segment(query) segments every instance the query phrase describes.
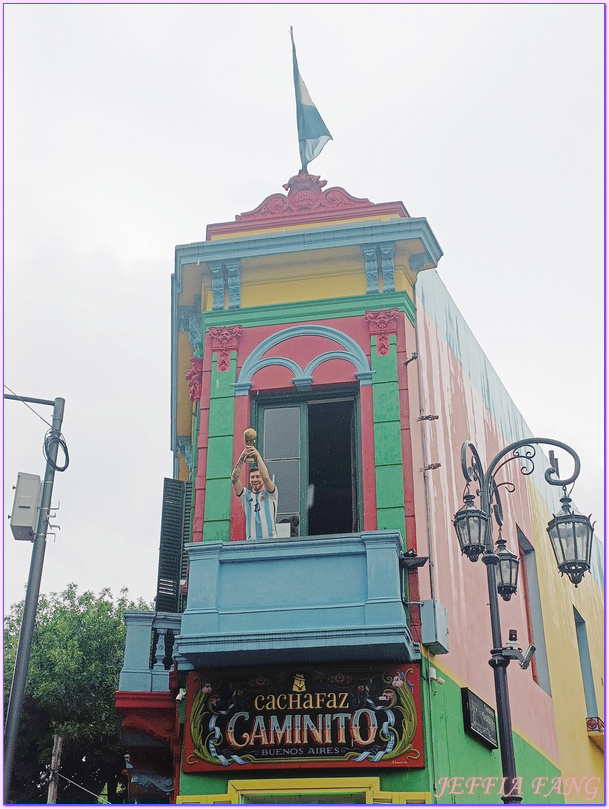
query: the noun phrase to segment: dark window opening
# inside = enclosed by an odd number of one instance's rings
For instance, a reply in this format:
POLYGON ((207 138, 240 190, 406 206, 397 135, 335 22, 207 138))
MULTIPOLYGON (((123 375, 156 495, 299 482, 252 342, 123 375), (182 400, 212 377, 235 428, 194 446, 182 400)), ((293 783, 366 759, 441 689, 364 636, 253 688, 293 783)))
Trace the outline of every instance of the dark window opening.
POLYGON ((308 410, 309 498, 308 531, 310 535, 349 533, 355 530, 353 493, 352 420, 353 401, 349 400, 324 403, 310 403, 308 410))
POLYGON ((256 400, 254 407, 254 421, 259 433, 258 446, 279 490, 278 523, 291 523, 290 536, 312 536, 355 532, 359 530, 359 474, 356 395, 318 394, 313 398, 278 397, 271 400, 256 400))

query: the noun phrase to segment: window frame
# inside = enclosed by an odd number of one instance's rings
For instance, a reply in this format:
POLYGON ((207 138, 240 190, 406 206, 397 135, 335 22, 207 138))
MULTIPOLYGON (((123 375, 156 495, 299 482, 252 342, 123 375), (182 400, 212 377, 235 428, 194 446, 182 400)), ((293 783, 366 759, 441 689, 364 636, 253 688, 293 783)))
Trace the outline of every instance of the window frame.
MULTIPOLYGON (((347 384, 320 389, 312 388, 304 391, 257 391, 251 395, 250 409, 251 423, 257 431, 259 437, 258 448, 266 462, 264 443, 264 414, 267 409, 286 407, 298 407, 300 411, 300 452, 299 533, 301 537, 309 536, 308 509, 309 464, 310 464, 308 441, 309 437, 309 405, 319 403, 330 403, 334 401, 350 401, 352 406, 351 415, 350 436, 352 464, 355 470, 355 486, 352 495, 352 510, 355 514, 356 530, 344 533, 356 533, 363 530, 363 489, 362 470, 361 403, 359 385, 347 384)), ((281 487, 280 489, 280 511, 281 509, 281 487)))

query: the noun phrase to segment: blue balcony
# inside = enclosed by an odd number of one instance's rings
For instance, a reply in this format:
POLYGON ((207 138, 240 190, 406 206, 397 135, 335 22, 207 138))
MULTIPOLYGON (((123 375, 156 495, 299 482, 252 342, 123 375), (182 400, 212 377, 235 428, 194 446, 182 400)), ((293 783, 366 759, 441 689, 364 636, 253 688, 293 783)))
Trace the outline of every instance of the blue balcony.
POLYGON ((371 531, 362 533, 248 542, 216 542, 194 543, 187 546, 190 559, 188 603, 174 650, 180 669, 269 663, 376 660, 408 661, 420 658, 419 650, 409 632, 402 596, 402 575, 400 569, 402 542, 399 531, 371 531))
POLYGON ((407 622, 402 589, 402 540, 399 531, 372 531, 355 534, 287 538, 269 541, 192 543, 186 546, 190 559, 188 604, 184 614, 125 611, 127 630, 125 660, 120 678, 119 691, 167 691, 172 656, 181 670, 216 667, 281 663, 384 660, 400 662, 420 659, 419 645, 413 642, 407 622))

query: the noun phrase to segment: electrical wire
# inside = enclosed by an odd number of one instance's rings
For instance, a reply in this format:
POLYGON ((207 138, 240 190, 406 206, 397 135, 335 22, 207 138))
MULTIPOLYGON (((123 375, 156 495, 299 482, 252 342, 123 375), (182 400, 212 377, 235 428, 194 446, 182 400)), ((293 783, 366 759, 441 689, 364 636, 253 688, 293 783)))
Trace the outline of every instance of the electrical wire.
POLYGON ((5 383, 4 386, 11 394, 15 396, 46 424, 50 427, 45 436, 43 446, 43 454, 47 462, 53 467, 55 471, 61 472, 67 470, 69 463, 69 455, 65 438, 60 432, 53 428, 52 424, 45 419, 35 410, 26 401, 13 391, 5 383), (51 452, 54 444, 57 444, 64 454, 65 462, 63 466, 59 466, 56 462, 51 459, 51 452))
POLYGON ((8 385, 4 384, 4 388, 6 388, 11 394, 15 396, 46 424, 50 427, 52 427, 51 423, 45 419, 35 410, 29 405, 27 401, 26 401, 13 391, 9 387, 8 385))
POLYGON ((106 800, 87 789, 78 784, 65 776, 58 771, 51 769, 51 777, 58 776, 69 782, 71 784, 93 796, 97 798, 97 801, 110 805, 110 801, 106 800))
POLYGON ((43 447, 44 456, 46 460, 55 470, 55 471, 62 472, 66 470, 69 464, 69 455, 66 442, 64 437, 60 432, 53 428, 51 428, 45 435, 43 447), (57 444, 64 454, 65 462, 63 466, 59 466, 51 457, 52 450, 55 444, 57 444))

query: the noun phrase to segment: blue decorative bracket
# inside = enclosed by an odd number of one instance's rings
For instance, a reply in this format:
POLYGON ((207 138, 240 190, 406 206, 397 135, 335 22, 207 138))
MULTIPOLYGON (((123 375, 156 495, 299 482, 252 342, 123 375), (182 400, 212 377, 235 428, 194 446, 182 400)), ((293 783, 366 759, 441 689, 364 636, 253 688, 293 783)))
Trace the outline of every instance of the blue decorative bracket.
POLYGON ((215 262, 210 262, 209 264, 212 282, 212 310, 223 310, 225 293, 222 262, 219 261, 215 262))
POLYGON ((229 295, 228 308, 231 309, 241 308, 241 273, 240 262, 236 260, 226 261, 228 291, 229 295))
POLYGON ((361 249, 364 255, 366 280, 367 285, 366 290, 366 294, 379 293, 379 278, 377 254, 377 245, 362 245, 361 249))
POLYGON ((226 290, 228 287, 228 309, 237 309, 241 307, 241 272, 240 261, 236 259, 229 259, 231 260, 209 262, 212 282, 212 310, 223 310, 225 307, 225 296, 226 290))
POLYGON ((383 293, 395 292, 395 269, 394 265, 395 243, 386 243, 380 245, 381 261, 381 267, 383 282, 383 293))
POLYGON ((202 327, 201 300, 200 296, 195 296, 195 300, 193 306, 178 306, 177 313, 177 326, 180 331, 187 331, 189 336, 189 341, 194 349, 195 356, 201 356, 202 350, 202 327))
POLYGON ((380 272, 383 282, 383 293, 395 292, 395 267, 394 263, 395 247, 395 242, 383 242, 385 243, 364 245, 361 248, 364 256, 366 280, 367 285, 366 290, 366 294, 370 294, 379 293, 379 253, 380 255, 380 272))

